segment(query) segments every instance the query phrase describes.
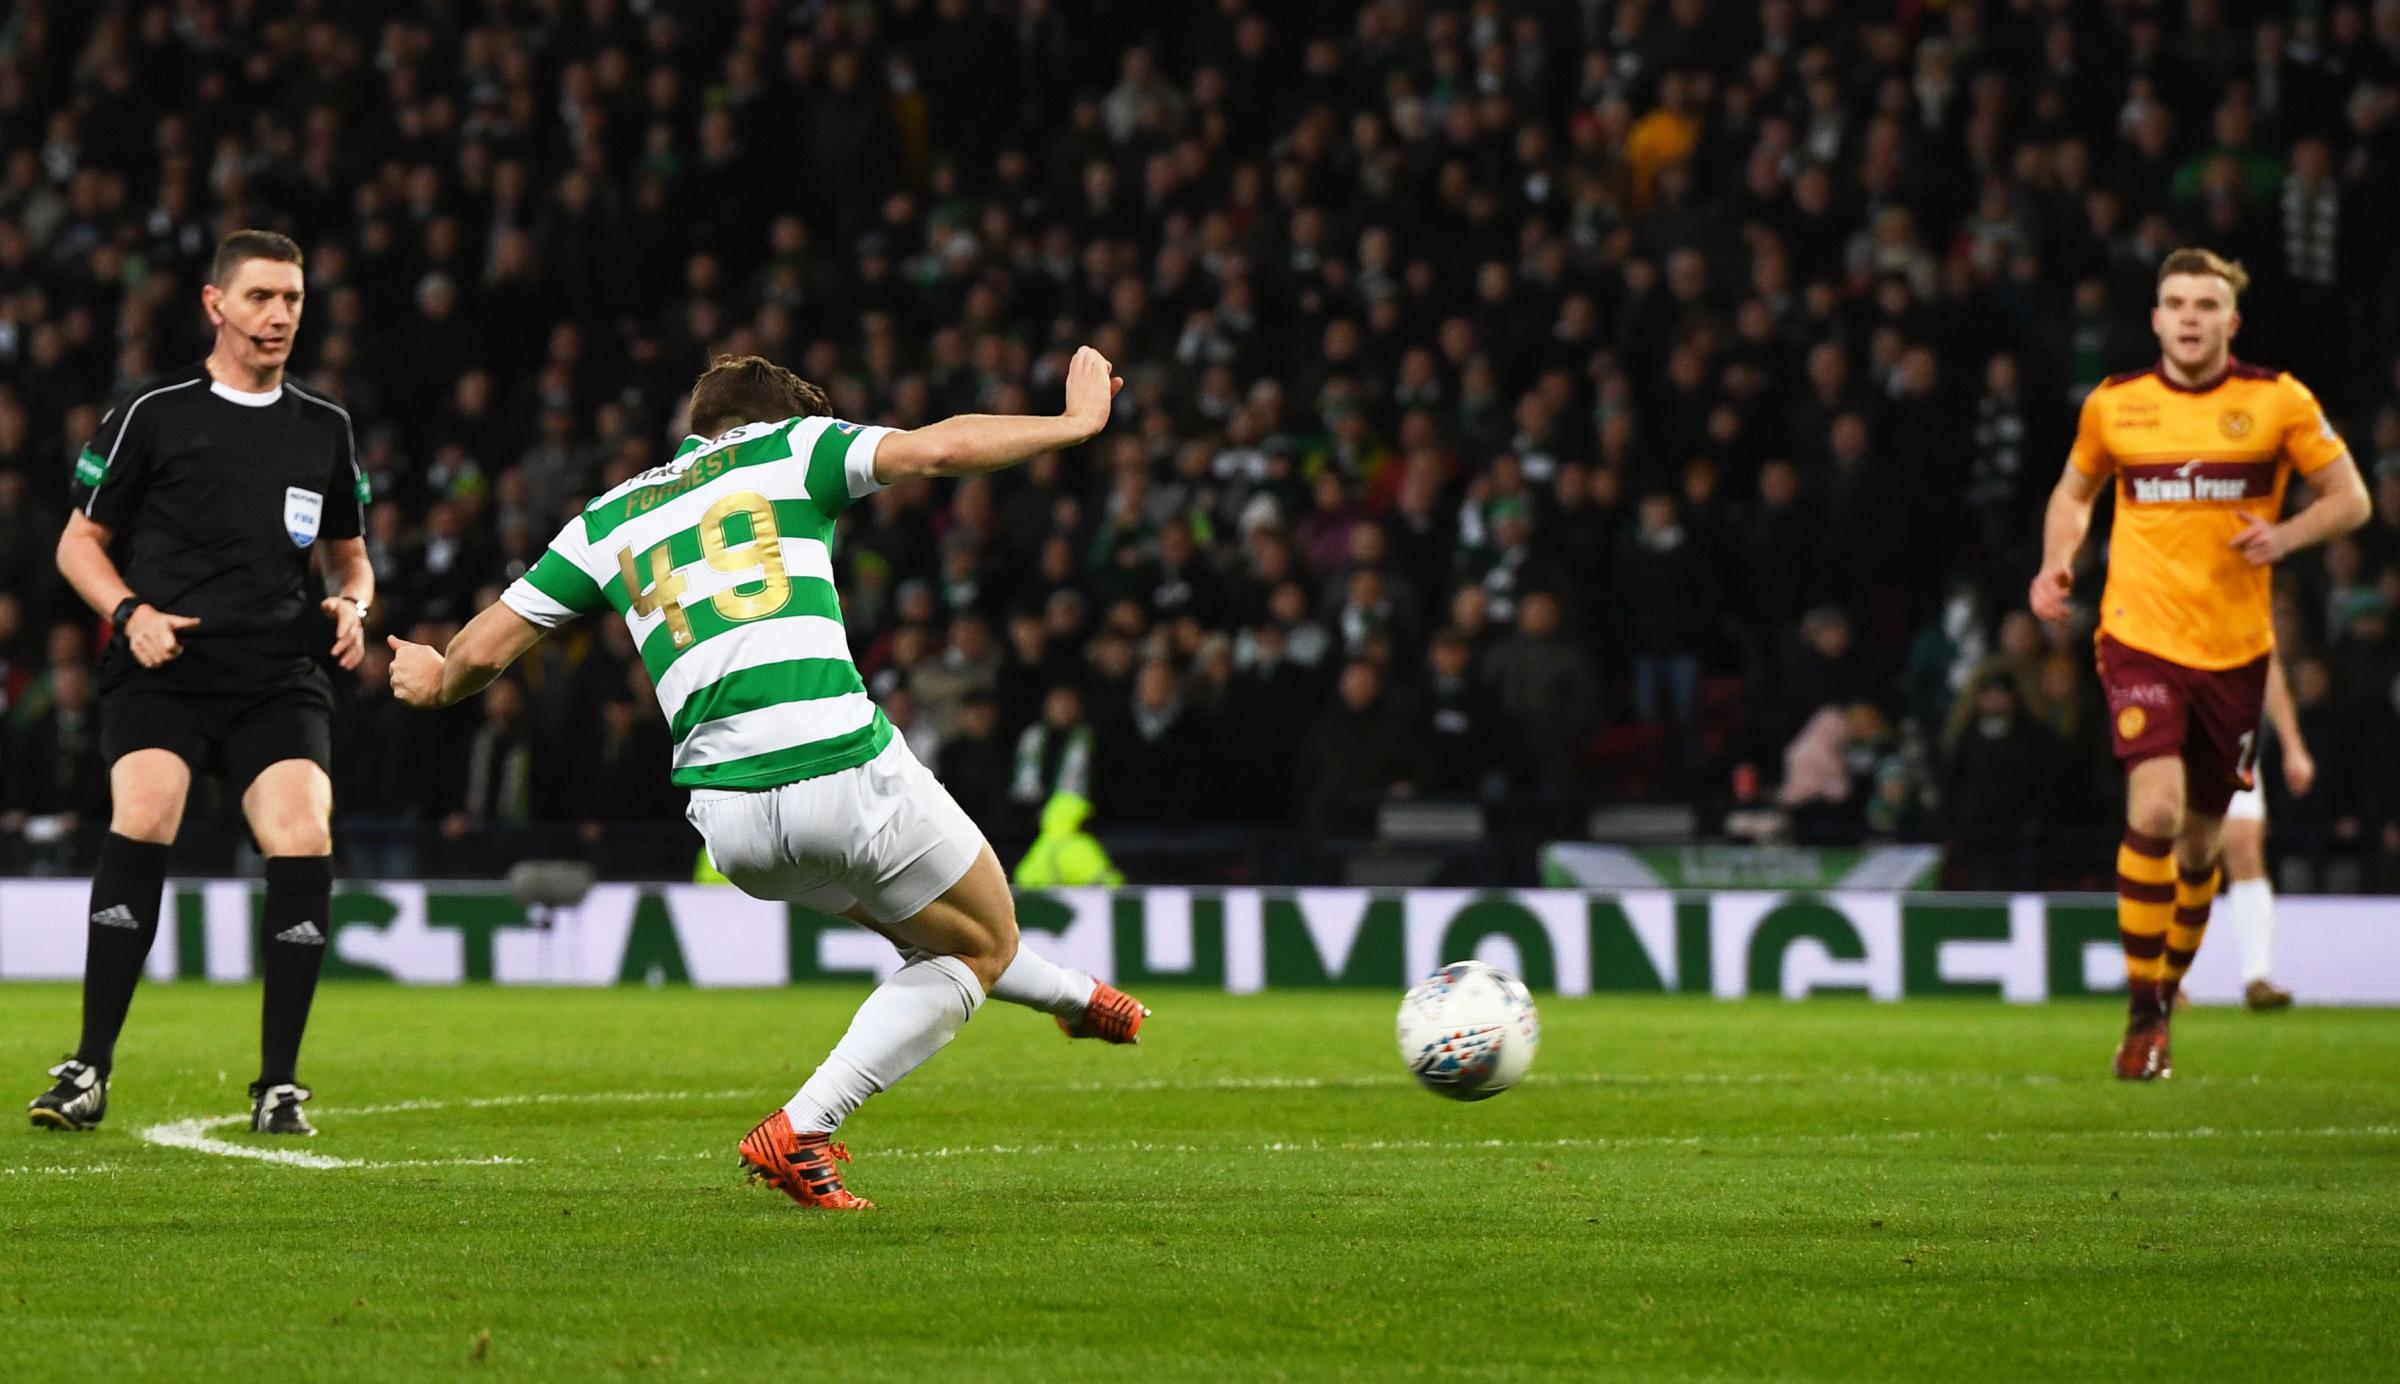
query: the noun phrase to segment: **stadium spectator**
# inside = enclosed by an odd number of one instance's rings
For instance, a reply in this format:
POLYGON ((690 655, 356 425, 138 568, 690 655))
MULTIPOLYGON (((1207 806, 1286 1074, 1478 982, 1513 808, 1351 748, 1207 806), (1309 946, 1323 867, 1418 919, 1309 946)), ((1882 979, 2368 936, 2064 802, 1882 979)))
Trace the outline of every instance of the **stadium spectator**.
MULTIPOLYGON (((1295 764, 1307 725, 1297 714, 1322 702, 1322 681, 1316 669, 1292 657, 1290 636, 1282 626, 1269 621, 1244 632, 1231 651, 1234 667, 1226 685, 1218 714, 1219 750, 1265 767, 1295 764)), ((1279 773, 1265 773, 1220 798, 1225 815, 1235 821, 1259 823, 1289 822, 1293 800, 1290 786, 1279 773)))
POLYGON ((614 847, 594 854, 602 861, 639 846, 638 840, 611 841, 613 828, 654 826, 682 818, 684 796, 661 782, 658 766, 672 755, 673 739, 647 683, 637 670, 615 694, 601 703, 598 731, 584 742, 573 784, 574 801, 583 806, 577 834, 587 848, 614 847))
POLYGON ((2052 799, 2061 756, 2057 738, 2037 719, 2025 713, 2014 681, 2005 671, 1995 670, 1981 674, 1962 703, 1970 712, 1948 749, 1941 787, 1949 834, 1959 845, 1961 870, 1958 877, 1967 887, 1998 889, 2022 887, 2027 881, 2029 854, 2026 849, 2035 837, 2052 799))
POLYGON ((1516 634, 1497 642, 1487 660, 1504 719, 1513 729, 1517 761, 1541 803, 1552 806, 1568 804, 1578 772, 1577 752, 1585 733, 1602 711, 1600 683, 1589 651, 1563 629, 1562 602, 1555 591, 1530 591, 1520 605, 1516 634))
POLYGON ((443 839, 463 855, 480 854, 487 865, 490 856, 506 848, 498 844, 513 830, 534 822, 535 782, 534 736, 525 719, 525 693, 513 677, 496 683, 477 709, 481 713, 464 742, 453 755, 436 793, 443 839))
POLYGON ((998 820, 1009 807, 1009 790, 1015 764, 1009 747, 1001 736, 999 703, 990 691, 972 691, 963 699, 956 727, 943 741, 937 774, 964 811, 979 821, 998 820))
POLYGON ((1777 739, 1786 741, 1797 735, 1805 724, 1827 706, 1845 707, 1873 696, 1873 680, 1854 650, 1850 618, 1838 607, 1824 606, 1808 612, 1799 626, 1800 645, 1782 682, 1783 694, 1776 709, 1777 739))
POLYGON ((1684 763, 1693 764, 1698 758, 1699 687, 1702 649, 1715 627, 1716 564, 1681 524, 1674 496, 1658 492, 1641 500, 1637 525, 1613 590, 1630 614, 1635 714, 1645 723, 1672 725, 1684 763))
POLYGON ((55 670, 46 702, 17 733, 6 766, 11 782, 9 811, 16 828, 32 833, 29 824, 38 819, 51 819, 45 833, 54 839, 71 838, 105 823, 107 814, 107 778, 99 747, 99 722, 92 671, 82 664, 68 664, 55 670))
POLYGON ((1510 776, 1507 758, 1494 750, 1505 741, 1504 722, 1488 685, 1475 675, 1473 647, 1463 633, 1447 626, 1432 638, 1423 693, 1422 730, 1430 764, 1423 787, 1428 796, 1497 801, 1504 797, 1510 776))
MULTIPOLYGON (((19 607, 0 682, 21 713, 50 681, 41 644, 62 621, 89 630, 48 564, 74 450, 129 383, 201 354, 190 300, 219 226, 265 224, 309 244, 310 322, 294 371, 351 408, 371 484, 378 634, 460 615, 586 496, 665 457, 689 382, 714 351, 763 350, 824 384, 842 416, 907 423, 1053 388, 1068 344, 1088 335, 1127 369, 1123 435, 976 487, 896 487, 846 516, 834 553, 863 672, 953 737, 989 687, 1001 745, 1035 744, 1033 788, 1010 773, 1021 843, 1069 756, 1044 704, 1069 684, 1114 743, 1132 718, 1137 670, 1160 658, 1213 745, 1289 765, 1356 654, 1382 661, 1380 694, 1412 725, 1440 701, 1427 632, 1455 626, 1513 757, 1544 741, 1510 791, 1585 806, 1651 784, 1613 759, 1626 719, 1665 720, 1702 786, 1738 762, 1770 763, 1819 709, 1874 703, 1904 742, 1940 743, 1942 715, 1900 674, 1965 577, 1984 599, 1949 647, 1989 641, 2031 559, 2034 506, 2085 389, 2152 354, 2142 323, 2159 257, 2190 240, 2246 257, 2264 285, 2235 350, 2309 379, 2380 486, 2381 529, 2286 565, 2294 660, 2319 657, 2364 756, 2386 731, 2393 630, 2366 599, 2400 600, 2400 411, 2400 29, 2337 3, 2315 49, 2264 7, 1898 7, 1369 0, 1357 6, 1098 6, 1011 0, 909 7, 880 22, 831 6, 678 7, 672 22, 589 24, 579 6, 474 11, 395 2, 370 27, 298 23, 224 0, 148 0, 131 8, 43 6, 0 57, 0 600, 19 607), (1556 660, 1583 667, 1566 727, 1524 723, 1526 592, 1559 593, 1556 660), (1686 561, 1705 571, 1715 616, 1681 627, 1623 584, 1686 561), (1689 557, 1648 564, 1635 497, 1669 494, 1689 557), (1194 668, 1209 634, 1232 650, 1222 682, 1194 668), (237 114, 248 89, 280 93, 273 118, 237 114), (1832 600, 1849 612, 1839 637, 1807 613, 1832 600)), ((575 760, 622 695, 620 657, 594 638, 532 694, 528 820, 575 828, 575 760)), ((2328 859, 2374 865, 2382 788, 2360 776, 2322 786, 2328 859)), ((1281 826, 1298 820, 1280 775, 1254 775, 1215 815, 1281 826)), ((2089 738, 2040 664, 2019 707, 2074 743, 2089 738)), ((464 868, 430 831, 425 868, 464 868)), ((1105 833, 1146 824, 1104 802, 1105 833)))
POLYGON ((1175 665, 1162 657, 1144 662, 1135 677, 1126 716, 1112 722, 1116 733, 1099 745, 1096 805, 1100 810, 1141 822, 1175 822, 1205 813, 1206 797, 1215 784, 1201 772, 1206 763, 1206 734, 1187 702, 1175 665))
POLYGON ((416 873, 415 827, 426 820, 431 777, 428 761, 434 749, 421 717, 411 715, 392 697, 389 684, 390 650, 379 642, 367 646, 355 687, 348 690, 335 718, 334 789, 340 825, 360 867, 375 873, 404 878, 416 873))
POLYGON ((1045 698, 1040 719, 1025 728, 1017 738, 1009 797, 1028 814, 1037 814, 1054 795, 1064 792, 1089 800, 1093 790, 1095 755, 1093 730, 1085 718, 1083 697, 1072 685, 1054 685, 1045 698))
POLYGON ((1385 686, 1383 674, 1373 662, 1362 659, 1349 662, 1340 673, 1333 701, 1316 717, 1299 745, 1294 793, 1299 821, 1325 836, 1347 837, 1369 835, 1374 829, 1377 808, 1389 798, 1412 796, 1424 774, 1421 745, 1385 686))
POLYGON ((28 661, 23 620, 24 602, 15 592, 0 591, 0 740, 4 740, 14 712, 34 678, 37 665, 28 661))

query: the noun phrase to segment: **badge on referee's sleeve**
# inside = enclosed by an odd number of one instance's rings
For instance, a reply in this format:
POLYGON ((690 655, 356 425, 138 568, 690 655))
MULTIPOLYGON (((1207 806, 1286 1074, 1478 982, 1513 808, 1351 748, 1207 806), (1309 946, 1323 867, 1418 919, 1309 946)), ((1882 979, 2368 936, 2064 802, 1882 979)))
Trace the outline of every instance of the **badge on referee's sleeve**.
POLYGON ((284 519, 287 532, 295 546, 305 548, 313 544, 319 533, 324 499, 320 493, 297 487, 288 487, 286 491, 284 519))

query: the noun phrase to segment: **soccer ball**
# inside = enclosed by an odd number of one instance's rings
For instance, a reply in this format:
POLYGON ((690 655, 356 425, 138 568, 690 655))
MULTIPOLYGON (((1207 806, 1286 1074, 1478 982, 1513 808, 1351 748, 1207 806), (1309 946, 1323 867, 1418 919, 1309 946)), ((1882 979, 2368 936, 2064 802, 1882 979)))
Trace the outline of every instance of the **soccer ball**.
POLYGON ((1397 1034, 1401 1058, 1421 1084, 1438 1095, 1462 1101, 1478 1101, 1501 1094, 1525 1076, 1540 1042, 1538 1017, 1532 997, 1524 983, 1481 961, 1462 961, 1443 966, 1405 993, 1399 1008, 1397 1034))

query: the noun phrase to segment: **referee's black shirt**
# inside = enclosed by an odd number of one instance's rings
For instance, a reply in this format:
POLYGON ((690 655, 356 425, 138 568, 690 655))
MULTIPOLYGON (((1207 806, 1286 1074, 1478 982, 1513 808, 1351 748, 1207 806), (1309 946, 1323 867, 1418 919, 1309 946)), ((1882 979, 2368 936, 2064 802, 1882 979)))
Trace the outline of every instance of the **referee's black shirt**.
POLYGON ((361 537, 367 485, 356 463, 349 415, 327 398, 289 382, 263 395, 233 391, 199 366, 144 384, 107 416, 76 462, 71 492, 76 508, 112 532, 111 554, 132 591, 161 612, 197 617, 202 624, 180 633, 184 654, 155 669, 141 669, 123 638, 111 642, 101 671, 105 691, 129 684, 192 692, 252 690, 306 679, 334 634, 310 588, 310 551, 318 541, 361 537))

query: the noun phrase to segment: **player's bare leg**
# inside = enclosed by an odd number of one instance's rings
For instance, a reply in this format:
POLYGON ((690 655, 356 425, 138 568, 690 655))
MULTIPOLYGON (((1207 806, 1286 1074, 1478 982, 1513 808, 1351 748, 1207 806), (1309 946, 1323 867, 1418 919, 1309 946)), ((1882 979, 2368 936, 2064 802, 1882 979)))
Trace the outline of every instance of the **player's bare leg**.
MULTIPOLYGON (((989 992, 989 998, 1050 1014, 1070 1039, 1097 1038, 1112 1044, 1138 1044, 1140 1028, 1152 1011, 1133 997, 1079 969, 1059 966, 1023 943, 1021 936, 1016 956, 989 992)), ((855 903, 843 911, 843 916, 891 941, 906 963, 918 960, 927 954, 907 944, 855 903)))
POLYGON ((2166 955, 2176 900, 2176 868, 2172 858, 2185 821, 2185 770, 2181 759, 2166 755, 2132 764, 2127 779, 2127 829, 2117 857, 2120 933, 2128 970, 2129 1006, 2127 1029, 2114 1059, 2114 1073, 2122 1080, 2155 1080, 2169 1073, 2166 955))
POLYGON ((915 916, 883 923, 877 930, 921 954, 871 993, 831 1054, 785 1106, 760 1123, 740 1144, 740 1156, 755 1178, 777 1187, 802 1205, 842 1210, 867 1209, 872 1205, 845 1189, 835 1164, 849 1155, 831 1136, 855 1109, 926 1062, 958 1033, 1014 959, 1018 946, 1013 897, 995 856, 986 844, 964 876, 915 916))
POLYGON ((2265 846, 2267 823, 2258 817, 2228 817, 2224 830, 2224 855, 2227 880, 2223 904, 2241 951, 2245 1006, 2255 1012, 2289 1007, 2294 997, 2271 981, 2275 900, 2268 872, 2265 846))
POLYGON ((157 931, 168 847, 178 832, 192 780, 188 764, 172 750, 145 747, 122 755, 110 768, 111 820, 93 879, 83 989, 82 1031, 76 1054, 49 1071, 55 1085, 29 1103, 29 1117, 36 1127, 79 1131, 97 1126, 105 1116, 115 1046, 157 931))

